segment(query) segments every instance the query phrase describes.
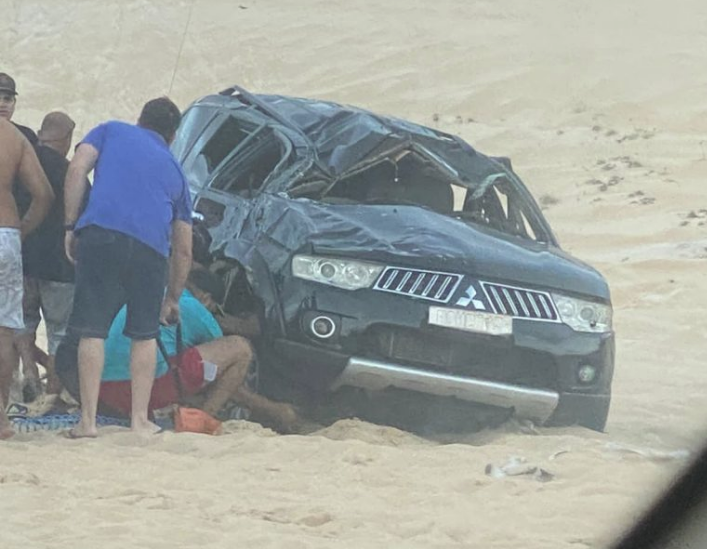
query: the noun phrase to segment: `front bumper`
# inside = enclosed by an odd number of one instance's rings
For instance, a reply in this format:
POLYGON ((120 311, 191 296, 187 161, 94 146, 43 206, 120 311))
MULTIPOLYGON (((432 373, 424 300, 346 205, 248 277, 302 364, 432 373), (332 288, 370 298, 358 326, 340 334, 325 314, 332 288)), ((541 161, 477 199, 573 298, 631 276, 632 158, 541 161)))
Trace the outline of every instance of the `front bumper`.
POLYGON ((393 387, 435 395, 455 397, 459 399, 504 408, 514 408, 517 415, 543 422, 582 423, 580 413, 585 405, 597 411, 608 410, 614 361, 614 334, 577 333, 564 324, 517 319, 513 321, 513 334, 508 336, 491 336, 428 325, 429 302, 365 290, 352 292, 289 278, 280 293, 288 297, 282 309, 284 318, 271 326, 285 326, 285 333, 271 333, 266 351, 279 372, 296 381, 322 391, 351 386, 375 390, 393 387), (331 337, 319 339, 311 331, 311 320, 323 314, 335 319, 336 329, 331 337), (579 369, 588 364, 598 373, 590 383, 580 380, 579 369))
POLYGON ((420 392, 434 395, 455 397, 461 400, 503 408, 513 408, 517 415, 534 419, 543 423, 550 418, 558 405, 559 397, 558 393, 552 391, 528 388, 509 384, 455 376, 357 357, 352 357, 348 362, 346 367, 330 389, 335 390, 343 386, 351 386, 371 390, 382 390, 392 387, 420 392))

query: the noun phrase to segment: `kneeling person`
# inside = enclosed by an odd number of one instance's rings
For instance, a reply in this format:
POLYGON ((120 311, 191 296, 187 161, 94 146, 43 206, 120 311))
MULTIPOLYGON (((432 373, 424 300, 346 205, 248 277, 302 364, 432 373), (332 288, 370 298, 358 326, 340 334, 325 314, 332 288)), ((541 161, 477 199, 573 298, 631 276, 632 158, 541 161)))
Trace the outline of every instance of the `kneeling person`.
MULTIPOLYGON (((149 407, 149 412, 179 403, 181 399, 199 394, 206 397, 201 410, 215 417, 231 398, 257 415, 272 420, 280 429, 290 431, 298 419, 291 405, 272 401, 249 390, 245 385, 245 380, 253 355, 252 347, 246 339, 237 335, 224 335, 216 319, 207 308, 221 297, 213 293, 223 293, 223 284, 214 274, 201 272, 189 282, 179 301, 182 333, 184 350, 177 356, 176 328, 163 326, 160 330, 160 338, 170 358, 171 369, 160 353, 157 359, 156 378, 152 389, 149 407)), ((105 366, 102 376, 99 398, 99 404, 103 412, 128 416, 131 409, 130 360, 130 341, 123 333, 127 310, 123 308, 115 318, 105 344, 105 366)), ((79 391, 77 357, 78 341, 70 334, 57 351, 56 364, 57 373, 68 391, 78 400, 79 391)))

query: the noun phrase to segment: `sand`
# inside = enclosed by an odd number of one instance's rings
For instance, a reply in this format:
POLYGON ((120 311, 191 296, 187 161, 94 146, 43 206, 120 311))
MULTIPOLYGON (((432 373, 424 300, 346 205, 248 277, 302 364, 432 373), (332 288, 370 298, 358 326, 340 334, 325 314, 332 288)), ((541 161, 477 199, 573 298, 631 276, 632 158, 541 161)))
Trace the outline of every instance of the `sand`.
POLYGON ((606 435, 577 428, 532 430, 518 424, 442 442, 425 440, 393 429, 348 419, 308 436, 279 436, 252 424, 230 424, 222 437, 166 434, 143 440, 116 428, 105 429, 97 441, 69 441, 50 433, 23 435, 0 446, 0 548, 13 548, 338 547, 440 547, 551 548, 602 547, 636 517, 687 462, 675 450, 693 450, 705 440, 707 376, 704 366, 707 241, 707 200, 702 189, 707 168, 707 5, 697 0, 659 1, 504 0, 465 2, 301 0, 177 1, 0 0, 0 68, 17 77, 20 94, 15 120, 37 127, 44 112, 61 107, 77 119, 79 135, 111 116, 133 121, 143 101, 167 92, 183 107, 196 97, 238 83, 256 91, 307 95, 361 105, 459 134, 485 153, 510 156, 518 173, 546 206, 546 213, 565 249, 598 267, 612 284, 618 345, 613 405, 606 435), (529 475, 497 478, 485 474, 486 465, 502 466, 514 455, 555 475, 549 483, 529 475))

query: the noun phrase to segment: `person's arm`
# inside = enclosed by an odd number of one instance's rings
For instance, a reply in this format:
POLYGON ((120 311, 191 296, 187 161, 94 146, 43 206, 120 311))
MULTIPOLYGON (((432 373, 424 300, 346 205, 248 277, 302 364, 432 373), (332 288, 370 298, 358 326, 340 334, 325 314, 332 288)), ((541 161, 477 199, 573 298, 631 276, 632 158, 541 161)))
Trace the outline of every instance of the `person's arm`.
MULTIPOLYGON (((180 308, 181 320, 183 325, 189 325, 189 339, 188 346, 195 346, 210 342, 223 337, 224 335, 213 313, 203 301, 203 294, 198 298, 185 299, 186 293, 183 293, 180 302, 180 308)), ((187 289, 190 287, 187 283, 187 289)))
POLYGON ((38 227, 48 214, 55 197, 52 189, 41 166, 34 150, 27 140, 23 139, 22 152, 18 173, 21 182, 33 197, 29 208, 21 220, 20 228, 23 239, 38 227))
POLYGON ((259 320, 257 315, 253 313, 240 317, 223 312, 217 312, 214 316, 225 335, 239 335, 248 338, 254 338, 259 336, 261 332, 259 320))
POLYGON ((76 240, 73 228, 79 216, 80 212, 88 186, 88 176, 95 166, 100 152, 91 144, 83 143, 77 149, 69 165, 64 186, 65 224, 67 228, 65 242, 66 254, 70 261, 75 262, 75 246, 76 240))
POLYGON ((165 325, 176 323, 179 319, 179 299, 185 286, 192 262, 192 225, 188 222, 176 219, 172 224, 171 249, 169 272, 169 281, 162 308, 160 319, 161 323, 165 325))

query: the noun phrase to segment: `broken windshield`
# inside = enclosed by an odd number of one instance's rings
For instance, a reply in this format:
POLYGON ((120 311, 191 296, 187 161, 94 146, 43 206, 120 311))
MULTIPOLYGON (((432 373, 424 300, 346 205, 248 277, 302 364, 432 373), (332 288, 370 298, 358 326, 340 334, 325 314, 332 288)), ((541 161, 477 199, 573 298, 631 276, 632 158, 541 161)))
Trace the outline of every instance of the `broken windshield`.
POLYGON ((316 179, 303 183, 291 190, 292 197, 305 197, 331 204, 400 205, 418 206, 449 216, 529 240, 549 241, 537 206, 522 193, 507 173, 501 171, 488 177, 476 187, 463 185, 456 172, 436 157, 432 157, 426 152, 409 148, 397 152, 363 168, 338 179, 333 183, 324 179, 316 179))

